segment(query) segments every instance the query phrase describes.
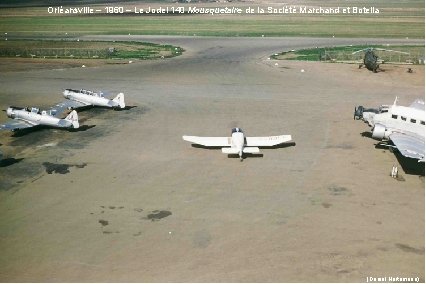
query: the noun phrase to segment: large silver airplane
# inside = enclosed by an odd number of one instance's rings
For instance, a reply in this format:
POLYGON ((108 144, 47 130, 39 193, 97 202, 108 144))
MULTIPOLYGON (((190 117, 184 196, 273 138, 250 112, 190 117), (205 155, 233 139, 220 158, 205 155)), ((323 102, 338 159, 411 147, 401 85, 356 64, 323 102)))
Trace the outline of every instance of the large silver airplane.
POLYGON ((260 153, 259 147, 271 147, 291 141, 292 139, 291 135, 268 136, 266 137, 246 137, 243 132, 241 128, 233 128, 231 132, 231 137, 210 137, 188 136, 183 136, 183 140, 193 143, 208 147, 223 147, 221 152, 228 154, 238 154, 242 162, 243 159, 243 153, 260 153))
POLYGON ((76 111, 74 110, 68 115, 62 119, 54 116, 56 115, 55 110, 45 111, 40 111, 40 109, 34 107, 30 109, 28 108, 9 107, 6 111, 8 117, 13 119, 5 123, 0 125, 0 129, 16 131, 22 129, 28 128, 41 125, 45 126, 61 128, 79 128, 78 116, 76 111))
POLYGON ((384 105, 377 109, 366 109, 361 106, 355 108, 354 119, 361 119, 368 123, 372 128, 372 138, 383 141, 384 145, 389 141, 393 142, 393 147, 397 149, 405 157, 415 159, 423 163, 425 162, 425 105, 423 100, 416 100, 409 106, 401 106, 397 105, 397 97, 392 105, 384 105))
POLYGON ((74 109, 87 106, 97 106, 121 109, 125 108, 124 93, 119 93, 115 98, 111 99, 105 98, 102 92, 98 93, 83 89, 81 90, 65 89, 63 93, 64 97, 69 100, 61 103, 69 109, 74 109))

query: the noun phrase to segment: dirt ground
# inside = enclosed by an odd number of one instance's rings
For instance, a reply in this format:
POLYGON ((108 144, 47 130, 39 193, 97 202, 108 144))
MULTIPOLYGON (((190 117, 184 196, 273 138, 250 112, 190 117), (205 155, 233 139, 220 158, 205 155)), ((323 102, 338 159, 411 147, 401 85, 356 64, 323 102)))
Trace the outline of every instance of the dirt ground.
MULTIPOLYGON (((424 207, 424 177, 402 172, 399 181, 389 176, 393 165, 399 165, 396 156, 387 150, 374 148, 377 142, 361 134, 369 130, 366 124, 353 120, 354 105, 375 106, 392 103, 397 95, 401 105, 408 105, 416 98, 424 98, 424 66, 413 66, 414 73, 408 74, 404 66, 383 65, 384 72, 374 74, 355 65, 267 60, 269 55, 283 50, 337 44, 390 43, 412 43, 417 41, 308 38, 257 38, 135 37, 131 39, 179 45, 186 50, 184 55, 171 59, 110 66, 0 73, 0 105, 2 109, 10 105, 32 105, 49 106, 62 100, 62 88, 82 88, 125 93, 127 105, 135 107, 124 111, 93 109, 78 113, 85 131, 71 132, 61 130, 43 129, 14 137, 9 133, 0 133, 0 149, 9 163, 0 168, 0 280, 17 282, 293 282, 364 282, 369 277, 417 277, 424 282, 424 207), (182 135, 227 136, 235 125, 242 128, 248 136, 291 134, 296 145, 275 149, 262 149, 262 157, 247 157, 242 163, 215 150, 197 148, 182 140, 182 135)), ((96 38, 120 40, 125 37, 105 36, 96 38)), ((0 121, 6 121, 5 112, 0 112, 0 121)))

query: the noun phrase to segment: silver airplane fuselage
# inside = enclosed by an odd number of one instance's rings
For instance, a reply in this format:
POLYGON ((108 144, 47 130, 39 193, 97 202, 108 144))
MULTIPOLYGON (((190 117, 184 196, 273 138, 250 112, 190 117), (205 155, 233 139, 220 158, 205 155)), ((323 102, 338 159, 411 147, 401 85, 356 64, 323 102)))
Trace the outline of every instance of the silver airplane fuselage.
POLYGON ((45 111, 40 111, 36 108, 32 108, 31 110, 23 109, 16 109, 9 107, 6 112, 8 117, 15 119, 22 120, 34 126, 39 125, 44 125, 53 127, 70 128, 78 128, 78 126, 70 120, 66 119, 60 119, 55 117, 51 115, 45 111))
POLYGON ((373 128, 373 138, 380 139, 387 139, 391 133, 396 132, 409 132, 414 133, 422 137, 426 136, 425 135, 425 111, 405 106, 392 105, 387 112, 375 114, 370 115, 368 122, 373 128), (380 133, 383 128, 385 129, 383 135, 380 133))
POLYGON ((245 136, 243 132, 240 129, 236 128, 236 131, 232 133, 231 138, 231 143, 232 147, 238 149, 238 154, 240 158, 241 159, 242 159, 243 149, 245 145, 245 136))
POLYGON ((86 105, 100 106, 103 107, 117 108, 121 107, 119 102, 117 101, 106 98, 101 94, 96 93, 88 91, 78 91, 67 89, 63 92, 64 97, 68 99, 76 101, 86 105))

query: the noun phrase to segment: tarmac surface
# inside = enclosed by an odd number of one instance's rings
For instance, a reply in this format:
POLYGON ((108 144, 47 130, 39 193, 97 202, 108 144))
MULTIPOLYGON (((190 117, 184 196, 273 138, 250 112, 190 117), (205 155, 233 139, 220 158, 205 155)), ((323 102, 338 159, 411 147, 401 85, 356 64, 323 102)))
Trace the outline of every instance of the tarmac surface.
MULTIPOLYGON (((268 60, 268 56, 276 52, 306 47, 372 43, 424 43, 416 40, 296 38, 219 38, 128 36, 93 36, 85 39, 129 39, 171 44, 183 47, 187 52, 176 58, 110 66, 17 72, 0 72, 0 106, 49 106, 62 100, 62 88, 104 90, 113 95, 124 91, 127 105, 135 107, 122 111, 91 109, 80 112, 82 131, 73 132, 51 129, 43 129, 15 136, 2 131, 0 138, 3 160, 0 169, 0 280, 17 282, 295 282, 364 282, 369 277, 412 277, 424 282, 424 224, 424 177, 402 171, 399 180, 389 176, 393 165, 399 165, 396 156, 388 150, 375 148, 376 141, 364 136, 369 126, 353 119, 354 106, 360 104, 371 107, 392 103, 397 95, 401 105, 409 105, 415 98, 424 97, 424 66, 412 66, 414 73, 408 74, 405 66, 383 65, 384 72, 374 74, 355 65, 268 60), (220 149, 197 148, 182 140, 182 135, 225 136, 236 126, 243 128, 247 136, 292 135, 295 145, 273 149, 262 149, 260 157, 247 157, 243 162, 221 153, 220 149)), ((2 111, 0 121, 8 119, 2 111)))

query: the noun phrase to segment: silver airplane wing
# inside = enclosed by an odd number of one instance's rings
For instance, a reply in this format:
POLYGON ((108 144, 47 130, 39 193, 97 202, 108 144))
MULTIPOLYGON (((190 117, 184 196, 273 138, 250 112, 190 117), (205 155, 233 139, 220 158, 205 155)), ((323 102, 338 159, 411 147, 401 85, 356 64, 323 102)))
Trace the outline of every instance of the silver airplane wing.
POLYGON ((65 112, 71 109, 75 109, 86 106, 86 104, 72 100, 66 100, 66 101, 59 103, 49 108, 49 110, 52 116, 59 118, 62 118, 66 116, 66 114, 65 112))
POLYGON ((8 121, 4 124, 1 124, 0 127, 1 130, 10 130, 12 131, 20 129, 29 128, 35 126, 35 124, 32 124, 28 122, 26 122, 22 120, 13 119, 8 121))
POLYGON ((231 145, 231 138, 229 137, 209 137, 189 136, 183 136, 183 140, 193 143, 201 145, 208 147, 230 147, 231 145))
POLYGON ((425 141, 424 137, 421 137, 415 134, 395 133, 391 133, 389 138, 400 152, 404 156, 410 158, 417 159, 422 162, 424 162, 425 154, 425 141))
POLYGON ((262 146, 266 147, 273 146, 285 143, 291 141, 292 139, 291 135, 280 135, 278 136, 257 137, 246 137, 246 142, 247 142, 246 146, 251 147, 255 146, 256 147, 262 147, 262 146))
POLYGON ((424 111, 425 111, 425 102, 423 101, 424 100, 418 99, 414 101, 409 107, 424 111))

